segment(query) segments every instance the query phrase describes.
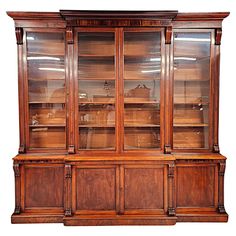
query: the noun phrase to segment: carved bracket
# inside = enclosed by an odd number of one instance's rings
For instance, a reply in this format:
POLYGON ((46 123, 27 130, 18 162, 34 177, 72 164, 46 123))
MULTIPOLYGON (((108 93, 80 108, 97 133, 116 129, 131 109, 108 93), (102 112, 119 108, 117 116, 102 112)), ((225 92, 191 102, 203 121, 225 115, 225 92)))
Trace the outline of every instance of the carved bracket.
POLYGON ((15 177, 20 177, 20 167, 19 163, 14 163, 13 166, 14 173, 15 177))
POLYGON ((21 210, 20 206, 16 206, 14 210, 14 214, 20 214, 21 210))
POLYGON ((219 153, 220 151, 219 146, 220 145, 217 144, 213 145, 213 152, 215 153, 219 153))
POLYGON ((168 178, 174 178, 175 165, 176 164, 172 163, 168 165, 168 178))
POLYGON ((167 154, 171 154, 171 145, 165 145, 164 148, 164 153, 167 154))
POLYGON ((66 30, 66 40, 67 44, 74 44, 73 29, 72 27, 67 27, 66 30))
POLYGON ((66 164, 65 167, 65 178, 72 178, 71 164, 70 166, 70 164, 66 164))
POLYGON ((21 144, 23 145, 20 145, 19 150, 18 148, 18 153, 25 153, 25 145, 21 144))
POLYGON ((169 207, 168 210, 168 215, 171 216, 175 216, 176 214, 175 208, 173 208, 169 207))
POLYGON ((215 45, 220 45, 221 43, 222 29, 220 28, 216 28, 215 31, 215 45))
POLYGON ((222 214, 225 213, 226 213, 226 211, 224 205, 219 205, 218 208, 218 212, 222 214))
POLYGON ((23 28, 19 27, 16 27, 15 29, 16 39, 17 45, 22 45, 23 43, 23 28))
POLYGON ((173 27, 169 26, 165 28, 165 44, 171 44, 172 32, 172 28, 173 27))
POLYGON ((75 146, 73 145, 69 145, 68 150, 69 155, 70 154, 74 154, 75 152, 75 146))
POLYGON ((72 216, 72 209, 71 208, 67 208, 65 211, 65 216, 72 216))
POLYGON ((219 163, 219 176, 224 176, 225 172, 225 163, 223 162, 224 163, 219 163))

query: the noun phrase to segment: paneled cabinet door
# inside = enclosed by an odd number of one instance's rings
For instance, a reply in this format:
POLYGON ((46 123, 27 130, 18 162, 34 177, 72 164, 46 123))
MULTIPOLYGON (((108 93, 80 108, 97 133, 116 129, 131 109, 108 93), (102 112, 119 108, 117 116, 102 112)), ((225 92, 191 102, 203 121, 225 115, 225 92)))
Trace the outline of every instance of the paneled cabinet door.
POLYGON ((214 46, 212 42, 213 31, 207 30, 184 30, 174 30, 174 65, 173 69, 174 73, 173 116, 173 149, 209 149, 211 144, 212 133, 212 103, 211 86, 213 75, 212 67, 213 61, 213 50, 214 46))
POLYGON ((118 180, 116 176, 118 173, 115 166, 109 165, 99 165, 95 166, 91 165, 75 165, 72 170, 72 210, 74 214, 91 214, 95 213, 104 214, 115 214, 117 205, 116 202, 117 198, 116 195, 118 192, 116 188, 118 187, 116 181, 118 180))
POLYGON ((33 213, 42 212, 48 213, 47 212, 63 214, 64 210, 64 164, 23 164, 21 167, 21 212, 31 212, 33 213))
POLYGON ((167 212, 167 167, 164 165, 124 165, 124 174, 123 183, 124 187, 123 194, 124 203, 123 201, 124 214, 134 214, 138 212, 142 214, 166 214, 167 212))
POLYGON ((48 149, 66 149, 66 112, 65 71, 65 54, 64 31, 52 31, 49 32, 45 31, 26 31, 26 69, 27 75, 25 83, 26 83, 28 90, 28 96, 26 96, 27 106, 26 112, 27 144, 28 149, 40 149, 44 151, 48 149))

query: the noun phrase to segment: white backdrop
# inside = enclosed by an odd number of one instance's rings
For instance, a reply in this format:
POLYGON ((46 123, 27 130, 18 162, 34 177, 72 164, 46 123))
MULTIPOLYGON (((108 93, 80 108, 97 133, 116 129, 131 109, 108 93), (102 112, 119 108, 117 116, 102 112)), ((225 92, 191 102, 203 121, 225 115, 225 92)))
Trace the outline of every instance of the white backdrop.
POLYGON ((1 235, 17 234, 17 236, 40 235, 47 235, 51 234, 64 235, 76 234, 81 235, 93 234, 97 236, 102 235, 147 235, 193 235, 191 236, 212 234, 217 235, 232 235, 232 232, 236 233, 236 187, 235 183, 236 179, 236 140, 235 136, 236 132, 236 108, 235 104, 236 100, 236 79, 235 72, 236 66, 235 62, 236 44, 236 0, 181 0, 177 1, 165 0, 121 0, 117 1, 101 0, 100 1, 92 0, 81 1, 65 0, 58 1, 54 0, 47 1, 47 0, 34 1, 26 0, 8 0, 0 3, 0 84, 0 191, 0 231, 1 235), (183 12, 202 11, 230 11, 231 15, 223 22, 223 34, 221 50, 221 72, 220 95, 220 145, 221 153, 228 157, 225 179, 225 206, 227 211, 230 216, 228 223, 180 223, 175 226, 147 226, 143 227, 135 226, 125 226, 117 227, 113 226, 87 227, 65 227, 60 224, 54 224, 10 225, 10 216, 14 208, 14 183, 11 158, 17 154, 18 144, 18 108, 17 85, 17 64, 15 34, 13 21, 6 15, 5 11, 57 11, 60 9, 101 10, 178 10, 183 12))

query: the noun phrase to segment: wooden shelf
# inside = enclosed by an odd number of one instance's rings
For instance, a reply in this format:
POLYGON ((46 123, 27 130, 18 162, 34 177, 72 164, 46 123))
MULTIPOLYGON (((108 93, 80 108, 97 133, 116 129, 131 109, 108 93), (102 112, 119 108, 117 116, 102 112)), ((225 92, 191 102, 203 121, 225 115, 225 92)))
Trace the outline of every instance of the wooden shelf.
POLYGON ((181 123, 179 124, 177 123, 172 125, 175 127, 208 127, 208 124, 202 123, 196 124, 198 123, 194 124, 196 123, 182 124, 181 123))
POLYGON ((115 128, 115 124, 79 124, 79 128, 115 128))
POLYGON ((149 127, 151 128, 155 127, 153 128, 157 127, 157 128, 161 126, 158 124, 149 124, 135 123, 133 124, 129 123, 131 124, 126 123, 125 122, 124 127, 130 128, 134 127, 132 128, 149 128, 149 127))
POLYGON ((137 100, 133 99, 135 100, 128 100, 128 102, 125 98, 124 103, 125 104, 159 104, 159 101, 155 101, 153 100, 154 101, 149 101, 137 100))
POLYGON ((29 101, 31 102, 27 102, 30 104, 65 104, 65 101, 29 101))
POLYGON ((108 54, 78 54, 78 57, 82 57, 89 58, 89 57, 97 59, 102 58, 102 59, 113 58, 115 57, 115 54, 112 55, 108 54))
POLYGON ((40 124, 38 125, 29 125, 30 128, 34 128, 49 127, 66 127, 66 124, 40 124))

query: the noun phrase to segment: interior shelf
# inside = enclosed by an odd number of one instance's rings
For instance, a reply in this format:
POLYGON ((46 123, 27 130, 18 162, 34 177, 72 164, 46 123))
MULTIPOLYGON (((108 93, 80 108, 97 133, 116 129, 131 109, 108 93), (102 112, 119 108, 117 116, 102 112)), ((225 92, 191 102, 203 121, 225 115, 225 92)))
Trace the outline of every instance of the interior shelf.
POLYGON ((208 127, 208 124, 203 123, 201 124, 190 123, 188 124, 180 124, 176 123, 172 125, 175 127, 208 127))
POLYGON ((30 128, 34 128, 47 127, 64 127, 67 125, 65 124, 40 124, 36 125, 29 125, 30 128))

